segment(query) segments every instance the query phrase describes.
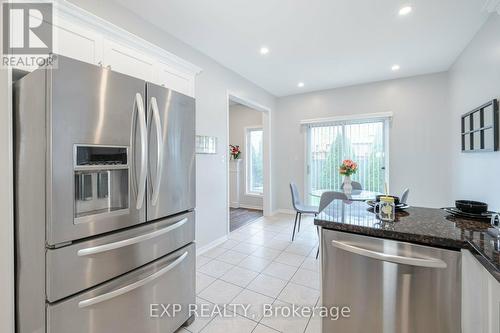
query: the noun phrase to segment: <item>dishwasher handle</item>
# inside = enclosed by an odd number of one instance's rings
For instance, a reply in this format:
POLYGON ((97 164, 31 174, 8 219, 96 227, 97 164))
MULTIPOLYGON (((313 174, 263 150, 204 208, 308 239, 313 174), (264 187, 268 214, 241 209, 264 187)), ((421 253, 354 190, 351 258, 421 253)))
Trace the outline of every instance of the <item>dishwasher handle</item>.
POLYGON ((388 254, 370 250, 362 248, 342 242, 334 240, 332 240, 332 245, 337 248, 345 251, 357 254, 363 256, 378 260, 394 263, 420 267, 431 268, 441 268, 443 269, 447 267, 447 265, 443 260, 434 258, 422 258, 408 257, 388 254))

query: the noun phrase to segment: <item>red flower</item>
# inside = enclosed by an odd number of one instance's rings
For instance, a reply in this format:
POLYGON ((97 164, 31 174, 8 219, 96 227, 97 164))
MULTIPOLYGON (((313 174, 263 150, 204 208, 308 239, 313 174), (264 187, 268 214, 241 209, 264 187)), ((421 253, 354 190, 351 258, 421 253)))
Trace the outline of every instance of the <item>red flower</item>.
POLYGON ((339 168, 339 174, 349 176, 357 172, 358 166, 354 161, 347 159, 343 161, 341 166, 339 168))

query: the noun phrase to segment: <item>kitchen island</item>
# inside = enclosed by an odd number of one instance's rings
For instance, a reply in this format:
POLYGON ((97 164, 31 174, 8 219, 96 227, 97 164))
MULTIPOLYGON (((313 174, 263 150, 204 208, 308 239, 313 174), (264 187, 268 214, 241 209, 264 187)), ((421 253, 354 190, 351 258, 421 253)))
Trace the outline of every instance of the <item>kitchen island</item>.
POLYGON ((396 221, 389 223, 380 221, 369 205, 363 202, 355 202, 335 200, 315 218, 315 224, 326 229, 341 231, 363 235, 413 243, 423 245, 456 250, 469 249, 495 278, 500 282, 500 261, 499 248, 494 237, 487 232, 490 227, 489 220, 477 220, 455 217, 440 209, 413 207, 396 213, 396 221))
POLYGON ((321 227, 321 239, 322 299, 325 306, 351 304, 354 320, 332 321, 327 318, 323 319, 323 332, 335 331, 356 332, 369 327, 371 332, 422 332, 427 331, 460 332, 462 290, 462 255, 464 251, 473 255, 493 277, 499 281, 500 264, 496 239, 488 234, 489 221, 464 219, 451 216, 443 210, 413 207, 397 213, 395 222, 387 223, 381 222, 367 203, 335 200, 315 218, 315 224, 321 227), (363 325, 357 324, 356 317, 363 325))

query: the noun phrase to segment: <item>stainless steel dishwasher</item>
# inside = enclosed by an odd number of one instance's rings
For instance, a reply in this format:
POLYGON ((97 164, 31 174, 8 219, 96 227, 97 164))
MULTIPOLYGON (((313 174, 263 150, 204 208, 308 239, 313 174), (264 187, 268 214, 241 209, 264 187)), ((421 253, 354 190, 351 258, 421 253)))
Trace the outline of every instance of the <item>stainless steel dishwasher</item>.
POLYGON ((402 242, 322 229, 322 304, 327 307, 336 307, 349 306, 351 317, 345 318, 323 317, 322 322, 322 332, 356 333, 360 332, 383 333, 461 333, 461 259, 460 252, 402 242))

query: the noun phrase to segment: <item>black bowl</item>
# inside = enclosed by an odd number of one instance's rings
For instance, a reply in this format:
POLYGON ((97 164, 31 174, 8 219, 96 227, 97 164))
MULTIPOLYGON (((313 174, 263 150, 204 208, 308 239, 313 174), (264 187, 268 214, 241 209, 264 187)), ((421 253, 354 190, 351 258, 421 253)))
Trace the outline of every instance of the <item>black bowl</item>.
POLYGON ((488 206, 486 203, 474 201, 466 200, 456 200, 455 203, 456 208, 462 211, 467 213, 480 214, 484 213, 488 211, 488 206))
POLYGON ((394 203, 395 205, 399 205, 400 201, 400 198, 396 196, 388 195, 377 195, 376 198, 376 202, 379 202, 381 197, 392 197, 394 199, 394 203))

